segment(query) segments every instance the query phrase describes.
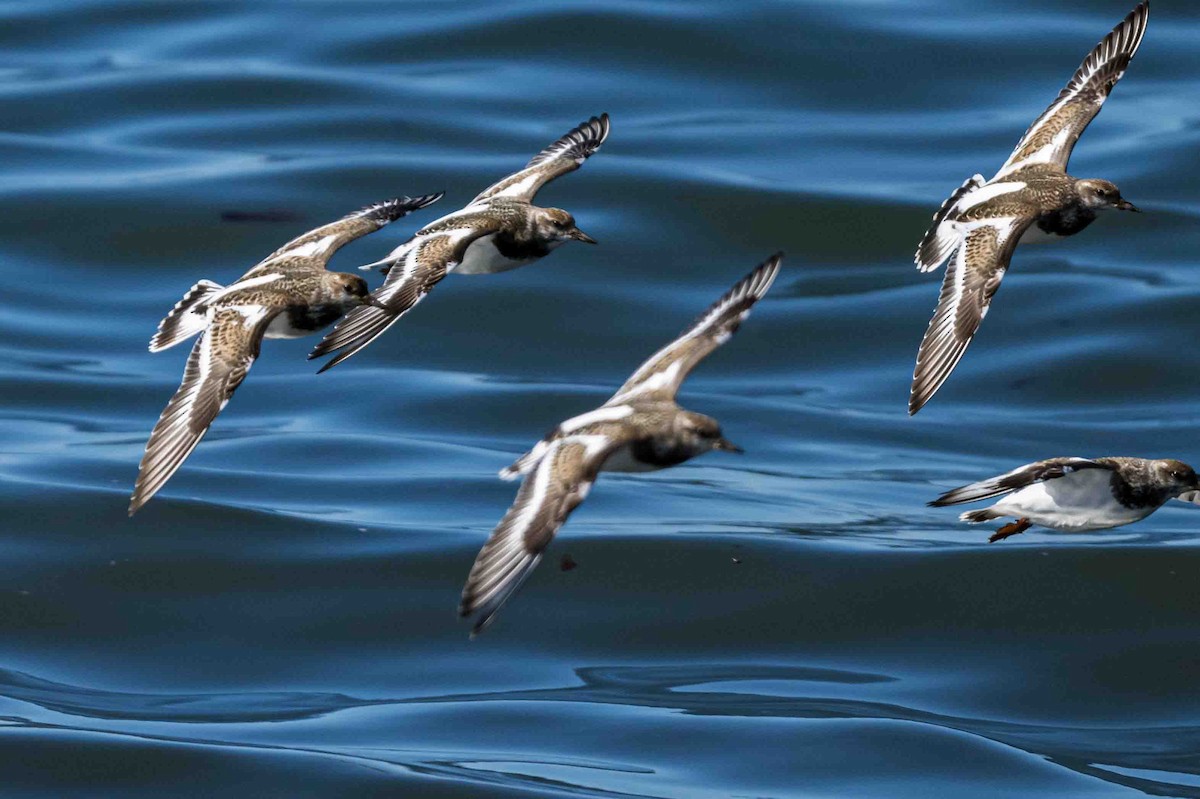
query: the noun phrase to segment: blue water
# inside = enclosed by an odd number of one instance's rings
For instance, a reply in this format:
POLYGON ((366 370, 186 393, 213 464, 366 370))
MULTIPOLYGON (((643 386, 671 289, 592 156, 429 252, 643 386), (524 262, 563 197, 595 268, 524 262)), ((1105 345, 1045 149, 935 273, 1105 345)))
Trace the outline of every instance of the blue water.
POLYGON ((1147 214, 1107 218, 1063 246, 1021 249, 974 346, 942 392, 913 420, 904 414, 913 358, 938 293, 939 277, 917 274, 909 257, 941 199, 974 171, 990 173, 1131 0, 962 2, 394 2, 0 2, 0 656, 0 796, 9 797, 1036 797, 1200 796, 1200 515, 1181 505, 1121 531, 1071 537, 1034 531, 999 545, 926 502, 943 489, 1046 456, 1120 454, 1198 459, 1196 381, 1200 165, 1200 11, 1158 0, 1139 57, 1077 150, 1072 172, 1112 178, 1147 214), (250 377, 179 475, 132 521, 124 513, 144 440, 181 375, 185 352, 146 353, 156 323, 197 278, 227 282, 293 235, 387 196, 446 190, 441 205, 349 246, 332 264, 342 270, 375 259, 587 117, 607 110, 613 133, 601 153, 538 198, 571 210, 600 247, 567 246, 537 265, 493 277, 451 277, 386 337, 324 376, 303 358, 316 339, 268 342, 250 377), (774 249, 789 253, 780 279, 739 335, 694 372, 680 400, 720 419, 746 456, 712 455, 659 475, 604 475, 524 590, 476 642, 454 614, 474 554, 514 494, 494 473, 559 420, 599 404, 647 355, 774 249))

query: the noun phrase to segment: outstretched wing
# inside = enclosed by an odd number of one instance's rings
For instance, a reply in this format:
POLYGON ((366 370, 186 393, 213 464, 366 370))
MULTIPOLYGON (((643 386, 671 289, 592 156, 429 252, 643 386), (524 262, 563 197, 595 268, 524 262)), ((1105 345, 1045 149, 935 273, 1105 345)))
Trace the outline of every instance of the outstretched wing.
POLYGON ((1003 475, 953 489, 927 504, 931 506, 944 506, 968 503, 991 498, 1024 488, 1033 484, 1059 478, 1081 470, 1094 469, 1113 470, 1113 465, 1100 461, 1075 457, 1049 459, 1022 466, 1003 475))
POLYGON ((478 634, 490 623, 500 608, 519 588, 537 565, 543 552, 573 509, 583 501, 604 462, 613 451, 625 442, 618 427, 607 432, 563 437, 552 442, 536 467, 524 480, 514 502, 476 558, 464 587, 459 612, 462 617, 476 615, 472 635, 478 634))
POLYGON ((413 307, 462 260, 467 249, 473 241, 495 231, 478 218, 473 216, 469 222, 465 217, 461 227, 439 227, 414 237, 385 260, 391 264, 384 284, 371 295, 380 305, 359 305, 339 321, 308 356, 310 360, 337 351, 337 355, 321 367, 321 373, 352 356, 373 341, 413 307))
POLYGON ((631 399, 670 400, 674 398, 681 384, 697 363, 730 338, 748 315, 752 307, 769 289, 778 273, 783 254, 776 253, 741 280, 703 314, 682 334, 643 363, 609 401, 608 405, 622 403, 631 399))
POLYGON ((310 231, 286 243, 258 264, 248 275, 265 268, 276 268, 282 260, 301 259, 310 264, 323 267, 337 250, 349 242, 373 232, 417 210, 427 207, 440 199, 444 194, 437 193, 423 196, 395 198, 366 207, 343 218, 310 231))
POLYGON ((1123 75, 1142 41, 1148 21, 1149 1, 1144 0, 1093 49, 1052 104, 1029 128, 1012 154, 997 174, 997 178, 1031 164, 1042 163, 1054 164, 1065 169, 1075 144, 1087 126, 1097 114, 1117 82, 1123 75))
POLYGON ((946 271, 937 307, 919 348, 909 404, 910 416, 920 410, 938 390, 958 363, 981 323, 1007 269, 1013 252, 1022 234, 1034 221, 1032 217, 987 220, 961 224, 964 238, 946 271))
POLYGON ((555 178, 579 168, 605 141, 609 133, 609 118, 606 113, 582 123, 536 155, 522 170, 506 177, 486 189, 473 200, 472 204, 497 197, 506 197, 531 202, 538 191, 547 183, 555 178))
POLYGON ((185 368, 182 383, 166 407, 152 431, 140 467, 129 509, 131 516, 156 494, 181 465, 205 434, 213 421, 227 403, 257 357, 266 328, 279 309, 259 306, 229 306, 212 310, 207 329, 193 347, 185 368))

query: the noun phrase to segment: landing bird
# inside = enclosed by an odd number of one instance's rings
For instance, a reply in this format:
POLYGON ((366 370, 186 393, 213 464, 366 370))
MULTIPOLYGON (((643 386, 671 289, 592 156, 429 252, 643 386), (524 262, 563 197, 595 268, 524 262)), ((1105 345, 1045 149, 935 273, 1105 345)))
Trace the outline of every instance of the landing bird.
POLYGON ((546 547, 573 509, 582 502, 600 471, 641 472, 671 467, 715 449, 739 454, 742 450, 724 438, 717 420, 679 407, 675 398, 681 384, 696 364, 732 336, 757 300, 764 296, 777 275, 782 253, 776 254, 745 277, 695 321, 689 329, 646 361, 603 406, 562 422, 527 453, 499 474, 507 480, 525 477, 514 502, 477 557, 465 585, 459 611, 461 616, 477 615, 471 636, 480 633, 536 567, 546 547))
POLYGON ((324 266, 340 247, 438 200, 441 194, 411 198, 405 197, 376 204, 291 240, 226 288, 206 279, 195 284, 160 324, 149 345, 150 352, 160 352, 200 333, 187 361, 182 383, 153 429, 142 460, 129 509, 131 516, 159 491, 197 445, 258 357, 263 338, 296 338, 320 330, 351 309, 372 301, 366 281, 354 274, 327 272, 324 266))
POLYGON ((1177 460, 1151 460, 1127 457, 1104 457, 1092 459, 1070 457, 1044 460, 1023 466, 1006 474, 949 491, 928 504, 932 506, 956 505, 1004 496, 992 507, 961 513, 960 520, 974 524, 1005 517, 1015 517, 1016 521, 1003 526, 988 539, 994 542, 1025 531, 1035 524, 1060 531, 1075 532, 1099 530, 1122 526, 1144 519, 1172 498, 1200 505, 1200 483, 1193 468, 1177 460))
POLYGON ((419 302, 446 274, 490 274, 514 269, 540 259, 569 240, 595 244, 595 240, 578 229, 571 214, 558 208, 542 208, 531 203, 539 189, 553 179, 578 169, 605 141, 609 132, 609 117, 606 113, 582 123, 535 156, 525 168, 488 187, 464 208, 431 223, 380 261, 365 265, 362 269, 380 268, 387 277, 383 285, 372 294, 378 302, 352 311, 311 351, 310 360, 338 351, 318 372, 326 371, 366 347, 419 302))
POLYGON ((1123 198, 1117 186, 1107 180, 1074 178, 1064 170, 1077 140, 1100 109, 1137 50, 1146 29, 1149 3, 1143 1, 1090 53, 1057 98, 1032 125, 1001 169, 989 182, 977 173, 944 202, 914 256, 921 272, 933 271, 950 259, 942 286, 938 306, 919 348, 909 404, 909 414, 915 414, 936 393, 961 358, 987 312, 1019 241, 1052 240, 1080 232, 1104 209, 1139 210, 1123 198))

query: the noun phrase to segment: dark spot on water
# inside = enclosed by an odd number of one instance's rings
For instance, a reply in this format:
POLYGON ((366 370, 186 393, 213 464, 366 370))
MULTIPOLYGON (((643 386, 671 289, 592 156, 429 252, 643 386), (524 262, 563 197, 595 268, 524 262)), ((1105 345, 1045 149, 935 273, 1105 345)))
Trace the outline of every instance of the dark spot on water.
POLYGON ((563 572, 568 572, 574 569, 578 566, 577 562, 573 560, 569 554, 564 554, 560 561, 560 570, 563 572))
POLYGON ((222 222, 241 223, 272 223, 295 222, 303 219, 303 215, 297 212, 283 209, 270 209, 258 211, 242 210, 222 210, 221 217, 222 222))

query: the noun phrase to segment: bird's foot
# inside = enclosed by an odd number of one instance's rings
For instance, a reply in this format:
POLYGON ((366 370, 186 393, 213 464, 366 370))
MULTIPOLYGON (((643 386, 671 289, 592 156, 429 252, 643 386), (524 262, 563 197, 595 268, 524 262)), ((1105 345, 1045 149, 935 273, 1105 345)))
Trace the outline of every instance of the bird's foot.
POLYGON ((1032 527, 1032 522, 1028 519, 1022 518, 1005 525, 998 529, 993 535, 988 538, 990 544, 1021 533, 1032 527))

